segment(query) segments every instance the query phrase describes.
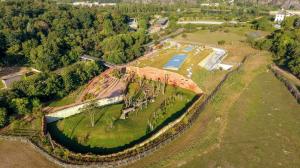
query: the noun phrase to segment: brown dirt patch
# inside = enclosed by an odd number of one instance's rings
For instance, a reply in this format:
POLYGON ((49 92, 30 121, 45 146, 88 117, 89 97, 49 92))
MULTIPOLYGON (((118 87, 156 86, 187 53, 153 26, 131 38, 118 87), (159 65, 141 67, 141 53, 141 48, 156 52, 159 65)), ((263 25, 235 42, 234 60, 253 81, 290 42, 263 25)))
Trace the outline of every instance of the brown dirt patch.
POLYGON ((20 168, 18 167, 27 168, 58 168, 58 166, 53 163, 52 163, 42 156, 36 151, 32 148, 29 145, 18 142, 2 141, 0 141, 0 156, 1 160, 0 164, 0 168, 20 168))
POLYGON ((30 68, 24 67, 6 67, 1 69, 0 67, 0 77, 1 77, 12 74, 17 73, 21 73, 26 74, 24 73, 30 72, 30 68))

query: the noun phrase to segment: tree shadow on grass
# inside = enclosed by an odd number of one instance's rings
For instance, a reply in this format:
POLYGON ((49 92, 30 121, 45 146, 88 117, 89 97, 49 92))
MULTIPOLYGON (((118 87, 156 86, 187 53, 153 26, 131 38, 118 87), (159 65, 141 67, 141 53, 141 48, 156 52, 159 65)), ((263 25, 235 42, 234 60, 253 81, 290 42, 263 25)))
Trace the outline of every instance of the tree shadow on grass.
POLYGON ((131 147, 144 141, 156 133, 165 126, 167 125, 178 118, 184 113, 185 113, 190 106, 200 97, 198 96, 194 96, 192 100, 188 103, 187 103, 185 107, 180 110, 172 115, 168 118, 160 125, 154 130, 138 139, 131 142, 122 146, 110 148, 96 147, 92 147, 89 145, 85 145, 78 143, 77 139, 75 138, 71 138, 66 135, 61 131, 59 130, 57 126, 57 122, 52 123, 48 124, 48 130, 50 133, 53 140, 54 140, 65 147, 74 152, 81 153, 86 154, 84 153, 103 154, 109 154, 118 152, 126 149, 131 147))
POLYGON ((84 116, 82 116, 75 126, 76 127, 73 127, 71 134, 72 137, 76 129, 84 118, 84 116))
POLYGON ((95 125, 97 125, 97 123, 101 120, 105 113, 105 110, 104 112, 102 108, 100 112, 101 112, 101 114, 95 122, 95 125))

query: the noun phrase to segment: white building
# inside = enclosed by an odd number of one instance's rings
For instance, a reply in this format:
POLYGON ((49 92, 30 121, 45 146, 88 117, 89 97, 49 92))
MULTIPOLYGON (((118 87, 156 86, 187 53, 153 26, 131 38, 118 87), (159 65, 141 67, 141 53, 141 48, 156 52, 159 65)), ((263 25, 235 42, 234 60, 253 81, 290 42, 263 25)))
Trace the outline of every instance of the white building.
POLYGON ((130 18, 130 20, 128 24, 129 24, 129 28, 130 27, 133 29, 137 29, 138 27, 138 23, 137 19, 133 18, 130 18))
POLYGON ((280 11, 277 13, 276 13, 275 17, 274 22, 279 23, 283 22, 285 18, 285 17, 289 17, 294 15, 284 10, 282 10, 280 11))
POLYGON ((221 5, 218 3, 203 3, 199 5, 203 6, 201 7, 206 7, 204 6, 211 7, 217 7, 221 5))

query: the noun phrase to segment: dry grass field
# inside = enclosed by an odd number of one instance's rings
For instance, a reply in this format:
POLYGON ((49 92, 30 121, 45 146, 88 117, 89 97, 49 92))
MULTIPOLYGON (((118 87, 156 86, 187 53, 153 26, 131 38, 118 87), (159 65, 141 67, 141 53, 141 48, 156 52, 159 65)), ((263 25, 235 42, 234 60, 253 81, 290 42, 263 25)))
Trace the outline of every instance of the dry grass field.
POLYGON ((57 168, 58 166, 53 163, 49 162, 46 158, 42 156, 32 148, 28 145, 18 142, 0 141, 0 157, 1 159, 0 168, 21 168, 19 167, 26 168, 57 168))
MULTIPOLYGON (((246 62, 241 71, 232 75, 211 102, 205 109, 196 122, 187 132, 170 144, 148 157, 145 158, 127 167, 185 167, 189 168, 194 167, 223 167, 227 168, 238 167, 300 167, 300 144, 299 119, 300 106, 281 82, 277 80, 271 72, 267 69, 267 65, 271 63, 271 58, 269 53, 256 51, 249 48, 245 45, 244 53, 242 48, 232 49, 232 53, 236 53, 239 55, 252 55, 246 62)), ((235 56, 237 58, 227 58, 236 60, 241 59, 235 56)))

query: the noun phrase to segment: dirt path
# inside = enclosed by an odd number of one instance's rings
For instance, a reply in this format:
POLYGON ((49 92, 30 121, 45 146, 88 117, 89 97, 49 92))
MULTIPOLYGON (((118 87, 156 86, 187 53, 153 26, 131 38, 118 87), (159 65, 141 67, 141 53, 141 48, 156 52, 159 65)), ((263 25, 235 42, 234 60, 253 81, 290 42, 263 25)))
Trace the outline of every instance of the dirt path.
POLYGON ((58 168, 58 166, 53 163, 52 163, 42 156, 32 148, 29 146, 25 144, 19 142, 1 141, 0 142, 0 168, 21 168, 19 167, 26 168, 58 168))

